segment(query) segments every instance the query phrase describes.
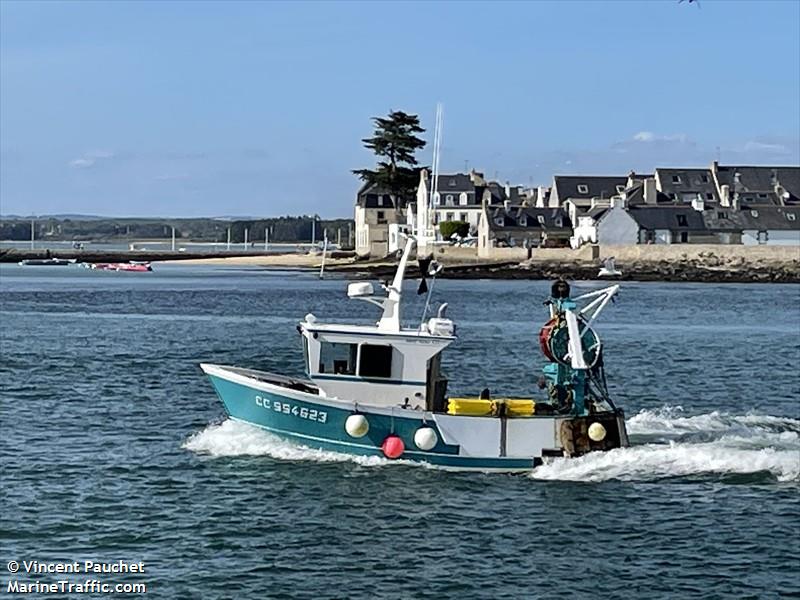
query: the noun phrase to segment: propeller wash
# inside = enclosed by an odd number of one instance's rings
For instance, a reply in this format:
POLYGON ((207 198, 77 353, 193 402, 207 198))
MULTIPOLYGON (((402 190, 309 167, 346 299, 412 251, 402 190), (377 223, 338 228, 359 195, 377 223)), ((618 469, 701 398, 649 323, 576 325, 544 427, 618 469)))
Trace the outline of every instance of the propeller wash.
MULTIPOLYGON (((437 316, 426 320, 430 291, 422 324, 416 329, 401 327, 402 283, 416 241, 409 237, 391 285, 384 286, 385 295, 376 297, 372 283, 362 282, 348 284, 348 297, 377 305, 382 315, 375 325, 349 325, 321 322, 311 313, 296 327, 302 338, 307 378, 300 379, 241 367, 201 364, 231 418, 260 427, 281 437, 313 449, 417 462, 444 469, 512 472, 529 471, 554 457, 574 457, 629 445, 623 412, 609 398, 603 364, 602 344, 591 325, 619 289, 613 286, 571 298, 569 285, 560 279, 552 286, 548 320, 539 333, 540 346, 548 361, 540 381, 542 399, 496 397, 486 388, 475 398, 447 397, 448 382, 441 368, 442 352, 457 340, 455 323, 446 316, 446 303, 439 308, 437 316)), ((442 267, 420 259, 421 274, 435 277, 442 267)))

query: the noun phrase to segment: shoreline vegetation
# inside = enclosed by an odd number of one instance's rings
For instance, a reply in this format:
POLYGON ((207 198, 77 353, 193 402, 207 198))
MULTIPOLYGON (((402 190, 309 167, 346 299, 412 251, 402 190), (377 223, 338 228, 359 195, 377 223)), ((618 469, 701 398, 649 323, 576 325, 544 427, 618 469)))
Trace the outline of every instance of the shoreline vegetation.
MULTIPOLYGON (((600 256, 616 256, 616 265, 623 275, 611 279, 628 281, 800 283, 800 249, 795 247, 755 247, 734 252, 729 247, 680 245, 666 249, 655 247, 628 247, 606 248, 600 256)), ((10 249, 0 251, 0 262, 13 263, 24 259, 49 257, 71 259, 83 262, 117 262, 138 261, 170 264, 248 267, 318 271, 323 260, 320 252, 304 254, 294 253, 275 254, 231 253, 192 253, 137 251, 117 251, 35 250, 10 249)), ((527 259, 487 260, 461 252, 449 257, 445 249, 437 259, 446 266, 440 277, 454 279, 515 279, 550 280, 562 277, 573 280, 597 280, 602 257, 566 249, 558 252, 549 251, 546 256, 527 259)), ((352 252, 328 252, 325 261, 325 273, 356 278, 389 278, 395 271, 396 261, 390 258, 369 261, 357 260, 352 252)), ((419 277, 415 263, 408 271, 408 278, 419 277)))

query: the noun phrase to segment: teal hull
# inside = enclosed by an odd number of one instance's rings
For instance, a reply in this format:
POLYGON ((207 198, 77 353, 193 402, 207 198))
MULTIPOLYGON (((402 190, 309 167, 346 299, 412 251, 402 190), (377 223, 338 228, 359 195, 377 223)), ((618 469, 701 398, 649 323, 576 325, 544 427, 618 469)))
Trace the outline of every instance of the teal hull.
POLYGON ((459 446, 444 443, 442 433, 433 420, 423 421, 423 413, 398 407, 392 414, 382 414, 364 406, 358 406, 358 412, 367 417, 370 425, 368 433, 362 438, 349 437, 345 429, 345 420, 355 412, 355 407, 342 402, 321 399, 317 402, 312 394, 284 390, 277 386, 252 385, 237 382, 209 373, 209 377, 219 397, 232 418, 252 424, 279 436, 310 448, 361 456, 384 456, 381 446, 386 437, 393 433, 403 440, 406 449, 399 459, 447 469, 489 471, 529 471, 542 462, 539 458, 503 458, 459 456, 459 446), (431 451, 420 451, 414 444, 414 434, 423 424, 436 430, 439 441, 431 451))

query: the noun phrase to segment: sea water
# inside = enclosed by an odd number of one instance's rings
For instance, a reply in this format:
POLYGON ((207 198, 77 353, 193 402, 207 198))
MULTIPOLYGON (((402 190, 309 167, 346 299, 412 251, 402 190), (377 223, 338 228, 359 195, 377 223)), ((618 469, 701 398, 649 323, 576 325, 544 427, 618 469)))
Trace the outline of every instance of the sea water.
MULTIPOLYGON (((197 364, 206 360, 301 376, 303 363, 296 323, 311 311, 322 321, 368 322, 376 320, 375 307, 345 299, 345 280, 303 273, 224 268, 156 266, 154 273, 101 273, 69 267, 22 267, 0 266, 1 488, 0 571, 10 560, 144 562, 149 598, 778 598, 800 594, 800 501, 800 286, 628 283, 596 324, 606 346, 606 366, 613 398, 627 411, 632 447, 570 460, 559 459, 524 476, 452 473, 376 458, 358 458, 306 449, 229 419, 197 364)), ((495 395, 534 395, 542 359, 535 336, 546 314, 547 281, 436 281, 432 305, 447 301, 460 338, 443 361, 453 394, 473 394, 488 386, 495 395)), ((424 304, 407 281, 405 322, 418 325, 424 304)), ((601 281, 575 284, 574 294, 602 287, 601 281)))

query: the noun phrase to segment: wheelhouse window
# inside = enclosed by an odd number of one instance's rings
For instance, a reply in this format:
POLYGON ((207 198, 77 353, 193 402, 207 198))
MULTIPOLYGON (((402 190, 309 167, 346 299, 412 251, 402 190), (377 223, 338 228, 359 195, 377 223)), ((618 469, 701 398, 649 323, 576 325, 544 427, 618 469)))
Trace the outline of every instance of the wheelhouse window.
POLYGON ((357 348, 357 344, 321 342, 320 347, 319 373, 325 373, 347 375, 355 375, 356 370, 357 348))
POLYGON ((359 371, 360 377, 383 378, 390 378, 392 370, 393 347, 386 345, 362 344, 359 371))

